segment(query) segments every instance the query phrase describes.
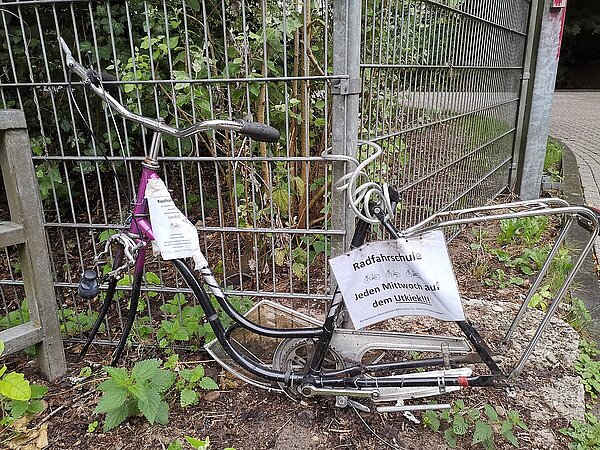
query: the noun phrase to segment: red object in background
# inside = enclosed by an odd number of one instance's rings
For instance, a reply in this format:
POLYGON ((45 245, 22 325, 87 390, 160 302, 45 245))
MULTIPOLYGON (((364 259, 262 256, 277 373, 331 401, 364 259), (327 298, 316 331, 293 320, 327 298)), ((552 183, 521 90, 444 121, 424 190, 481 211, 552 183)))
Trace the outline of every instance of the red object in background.
POLYGON ((560 22, 561 22, 560 27, 560 32, 557 52, 556 55, 556 59, 558 60, 560 56, 560 52, 562 41, 564 29, 564 25, 566 16, 566 12, 567 0, 553 0, 552 6, 550 7, 550 11, 559 18, 560 22))

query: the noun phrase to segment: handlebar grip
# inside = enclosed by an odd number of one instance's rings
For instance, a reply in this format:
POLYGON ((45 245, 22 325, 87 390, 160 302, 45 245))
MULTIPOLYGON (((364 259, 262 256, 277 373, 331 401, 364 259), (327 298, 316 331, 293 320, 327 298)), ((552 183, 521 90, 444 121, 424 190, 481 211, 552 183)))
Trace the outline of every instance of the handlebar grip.
POLYGON ((278 141, 280 137, 280 132, 275 128, 270 126, 263 123, 255 122, 250 122, 242 120, 236 120, 242 127, 238 132, 242 134, 246 135, 255 140, 263 142, 268 142, 272 143, 278 141))

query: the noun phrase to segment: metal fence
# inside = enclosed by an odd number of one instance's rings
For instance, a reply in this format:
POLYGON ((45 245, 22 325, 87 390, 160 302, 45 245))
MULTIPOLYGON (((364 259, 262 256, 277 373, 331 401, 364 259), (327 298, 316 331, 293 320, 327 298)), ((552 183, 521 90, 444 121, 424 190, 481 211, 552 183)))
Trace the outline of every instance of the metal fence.
MULTIPOLYGON (((358 138, 377 141, 386 151, 371 174, 400 188, 403 195, 400 223, 404 227, 440 209, 486 202, 507 186, 515 131, 529 7, 528 0, 498 2, 475 0, 420 1, 416 0, 334 0, 279 2, 271 0, 179 0, 110 2, 106 1, 3 1, 0 6, 0 105, 26 110, 45 212, 46 226, 65 336, 78 340, 90 325, 92 305, 82 303, 74 293, 80 272, 101 249, 106 235, 123 223, 146 140, 143 130, 114 117, 75 80, 72 85, 81 113, 67 100, 68 79, 56 41, 59 34, 72 46, 78 59, 115 78, 104 85, 133 110, 182 126, 203 118, 245 118, 268 123, 280 129, 284 138, 276 145, 268 146, 223 134, 178 142, 165 139, 162 150, 162 173, 178 204, 199 228, 203 249, 218 276, 243 303, 246 295, 295 299, 297 306, 310 310, 315 300, 328 298, 328 255, 343 248, 353 221, 342 199, 331 188, 343 168, 321 158, 323 150, 354 155, 358 138), (120 186, 112 176, 111 165, 123 181, 120 186), (91 138, 87 126, 94 130, 99 142, 91 138)), ((180 278, 159 259, 148 259, 143 311, 135 329, 137 341, 153 343, 159 338, 161 321, 193 304, 180 278)), ((18 311, 22 296, 18 271, 7 252, 0 263, 0 315, 18 311)), ((121 295, 104 332, 104 342, 112 342, 120 320, 121 295)), ((127 290, 128 278, 123 279, 121 289, 127 290)))

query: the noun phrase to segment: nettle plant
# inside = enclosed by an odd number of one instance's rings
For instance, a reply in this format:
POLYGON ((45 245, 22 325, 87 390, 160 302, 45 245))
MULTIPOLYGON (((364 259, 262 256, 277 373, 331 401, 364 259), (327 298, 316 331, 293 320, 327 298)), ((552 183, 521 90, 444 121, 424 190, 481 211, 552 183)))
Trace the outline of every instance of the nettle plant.
POLYGON ((172 371, 160 368, 162 361, 158 359, 150 359, 137 362, 129 373, 125 368, 103 367, 110 377, 97 386, 102 391, 103 395, 94 412, 106 415, 103 428, 105 432, 115 428, 129 417, 141 414, 152 424, 156 422, 163 425, 168 424, 169 414, 169 406, 163 397, 173 384, 176 378, 172 371))
POLYGON ((164 365, 160 359, 150 359, 137 362, 130 372, 124 368, 104 367, 109 377, 96 388, 104 393, 94 412, 100 414, 106 414, 103 428, 105 432, 115 428, 130 417, 142 414, 151 424, 158 423, 165 426, 169 419, 169 405, 167 400, 173 391, 177 393, 180 405, 184 408, 198 403, 200 399, 200 390, 218 390, 218 384, 211 378, 206 376, 204 366, 198 363, 193 369, 180 368, 179 358, 177 354, 173 354, 167 360, 164 365))
POLYGON ((519 443, 513 432, 514 429, 528 430, 527 426, 522 420, 518 411, 506 411, 502 408, 484 404, 482 408, 467 408, 463 400, 457 400, 450 409, 442 412, 428 411, 423 415, 423 422, 424 426, 436 432, 442 432, 447 443, 452 448, 457 448, 460 440, 471 436, 472 445, 479 445, 488 450, 495 450, 495 440, 498 434, 506 441, 518 449, 519 443))
POLYGON ((218 384, 210 377, 206 375, 204 366, 198 363, 193 369, 183 368, 180 369, 179 354, 173 354, 166 361, 164 367, 175 370, 176 375, 175 388, 179 393, 179 402, 181 407, 185 408, 189 406, 195 405, 199 402, 202 390, 215 390, 219 388, 218 384))

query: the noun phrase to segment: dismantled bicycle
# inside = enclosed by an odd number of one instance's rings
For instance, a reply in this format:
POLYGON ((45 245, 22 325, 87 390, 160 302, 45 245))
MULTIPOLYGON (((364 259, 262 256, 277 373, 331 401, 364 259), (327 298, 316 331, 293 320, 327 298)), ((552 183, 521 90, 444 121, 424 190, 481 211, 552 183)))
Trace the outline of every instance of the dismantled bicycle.
MULTIPOLYGON (((196 229, 176 207, 159 175, 158 157, 162 133, 181 138, 210 130, 228 130, 246 135, 258 141, 276 142, 280 132, 266 124, 227 120, 207 120, 183 129, 174 128, 160 121, 132 113, 104 89, 100 75, 75 60, 65 42, 60 39, 67 66, 118 115, 154 131, 150 148, 146 151, 134 205, 125 228, 107 239, 104 250, 95 260, 96 267, 110 251, 113 256, 112 269, 100 277, 95 269, 84 270, 78 292, 85 299, 95 298, 103 286, 105 295, 98 317, 81 351, 81 357, 88 351, 113 302, 119 280, 133 267, 131 298, 122 336, 113 355, 113 365, 120 358, 134 322, 142 285, 146 252, 155 243, 165 259, 170 259, 196 297, 216 337, 206 348, 221 365, 245 381, 266 389, 282 391, 293 397, 334 396, 339 407, 351 404, 362 409, 368 409, 353 399, 364 398, 381 405, 376 410, 389 412, 442 407, 447 405, 405 405, 404 400, 426 397, 470 386, 481 387, 498 385, 518 376, 541 337, 598 233, 598 214, 590 208, 570 205, 559 199, 545 199, 441 212, 406 230, 397 230, 392 221, 400 196, 394 188, 367 181, 364 168, 382 153, 377 144, 365 142, 373 154, 360 163, 353 158, 322 154, 325 160, 340 161, 353 168, 339 181, 337 188, 347 193, 349 204, 358 217, 351 245, 355 255, 359 254, 372 224, 379 224, 394 239, 385 247, 392 252, 375 254, 346 266, 357 273, 368 265, 382 264, 384 271, 379 274, 371 270, 356 279, 369 284, 352 299, 344 299, 347 282, 335 289, 323 322, 270 301, 261 301, 244 316, 231 306, 199 248, 196 229), (413 291, 436 291, 435 282, 426 281, 428 268, 414 269, 413 262, 423 263, 421 252, 394 253, 394 243, 414 241, 441 234, 445 229, 484 222, 542 215, 563 217, 563 228, 504 338, 508 343, 525 313, 529 302, 540 285, 569 229, 581 225, 590 233, 588 240, 515 367, 505 372, 500 367, 495 354, 472 324, 463 315, 451 316, 462 332, 462 337, 350 329, 341 326, 349 302, 367 299, 370 307, 386 309, 398 315, 398 308, 414 303, 427 316, 432 297, 413 291), (418 352, 427 356, 417 359, 383 359, 386 352, 418 352), (225 328, 205 288, 209 290, 233 324, 225 328), (278 342, 268 358, 261 354, 260 344, 264 338, 278 342), (284 317, 290 325, 283 329, 272 317, 284 317), (397 269, 389 262, 410 264, 406 270, 397 269), (189 257, 193 259, 201 279, 185 260, 189 257), (399 281, 402 276, 412 277, 409 284, 399 281), (387 296, 375 297, 383 291, 387 296), (474 368, 485 370, 477 374, 474 368)), ((377 320, 371 315, 365 323, 377 320)), ((443 309, 444 296, 440 293, 441 304, 443 309)))

